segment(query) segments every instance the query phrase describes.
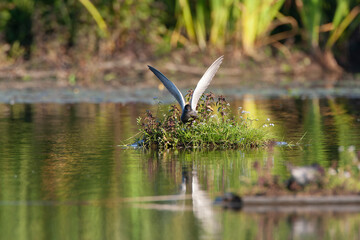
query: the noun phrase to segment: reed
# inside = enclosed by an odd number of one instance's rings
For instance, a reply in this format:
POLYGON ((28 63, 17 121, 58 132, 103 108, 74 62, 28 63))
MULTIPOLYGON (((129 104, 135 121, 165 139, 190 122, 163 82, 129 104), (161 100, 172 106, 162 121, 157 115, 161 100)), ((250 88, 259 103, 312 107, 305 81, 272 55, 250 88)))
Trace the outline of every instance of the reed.
POLYGON ((256 46, 256 42, 262 40, 266 37, 270 35, 270 30, 274 20, 279 13, 279 11, 285 0, 266 0, 256 1, 248 0, 244 0, 239 4, 237 6, 240 12, 240 17, 238 21, 240 21, 241 31, 241 37, 242 47, 246 53, 250 54, 250 55, 254 53, 256 46))
POLYGON ((338 4, 335 12, 332 24, 332 30, 328 39, 326 43, 325 48, 326 50, 330 50, 334 45, 340 38, 340 37, 344 35, 344 33, 351 23, 353 23, 360 13, 360 5, 355 6, 350 12, 350 1, 348 0, 343 0, 345 1, 337 0, 338 4))
POLYGON ((322 9, 322 0, 296 0, 296 2, 303 25, 305 32, 304 37, 308 42, 311 47, 315 48, 319 46, 319 28, 321 23, 322 9))
POLYGON ((87 10, 93 18, 97 24, 101 32, 104 36, 108 36, 108 33, 107 26, 103 18, 96 7, 92 4, 90 0, 79 0, 79 1, 87 10))
POLYGON ((210 14, 211 16, 210 28, 209 33, 210 31, 210 43, 222 49, 224 48, 228 39, 233 33, 230 28, 233 19, 231 16, 231 11, 234 7, 240 1, 236 0, 210 0, 211 12, 210 14))
POLYGON ((270 35, 272 28, 274 19, 278 16, 280 9, 285 0, 263 0, 259 1, 245 0, 211 0, 207 2, 206 0, 197 1, 196 5, 192 8, 188 0, 179 0, 178 17, 177 26, 173 34, 178 41, 181 32, 185 32, 190 43, 197 44, 203 50, 207 44, 209 44, 223 50, 227 44, 231 44, 238 45, 232 41, 240 41, 245 53, 253 53, 257 47, 256 43, 261 40, 270 35))
POLYGON ((323 5, 323 1, 319 0, 297 0, 296 2, 303 25, 304 35, 304 39, 307 39, 310 47, 314 49, 321 47, 319 43, 320 35, 323 32, 331 32, 326 38, 325 50, 330 50, 334 45, 344 34, 349 25, 355 21, 360 12, 360 6, 355 4, 353 0, 337 0, 335 6, 332 17, 330 17, 330 22, 328 23, 325 22, 328 16, 325 16, 325 11, 323 5))

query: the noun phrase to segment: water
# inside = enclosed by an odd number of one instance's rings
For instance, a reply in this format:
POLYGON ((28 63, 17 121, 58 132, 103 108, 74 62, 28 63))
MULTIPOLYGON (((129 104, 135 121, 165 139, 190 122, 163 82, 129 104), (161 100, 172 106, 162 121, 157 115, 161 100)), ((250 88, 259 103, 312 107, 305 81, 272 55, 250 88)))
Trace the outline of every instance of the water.
POLYGON ((159 111, 157 105, 104 103, 96 104, 79 103, 75 104, 0 104, 0 225, 1 239, 221 239, 360 239, 360 212, 319 211, 305 208, 301 211, 269 211, 261 213, 253 210, 233 211, 212 206, 212 200, 225 191, 236 191, 245 183, 239 180, 257 175, 252 163, 260 162, 265 169, 284 178, 288 176, 284 163, 290 162, 296 165, 303 165, 317 162, 324 166, 329 166, 335 161, 341 163, 347 161, 349 148, 360 149, 360 99, 334 98, 316 98, 302 99, 298 98, 254 99, 249 95, 230 102, 234 110, 240 107, 250 113, 258 125, 273 123, 272 131, 278 136, 278 140, 292 145, 269 147, 264 149, 217 151, 170 151, 162 152, 127 149, 119 146, 137 133, 136 118, 149 109, 155 112, 159 111), (146 196, 164 196, 173 195, 187 198, 187 200, 146 201, 146 196))

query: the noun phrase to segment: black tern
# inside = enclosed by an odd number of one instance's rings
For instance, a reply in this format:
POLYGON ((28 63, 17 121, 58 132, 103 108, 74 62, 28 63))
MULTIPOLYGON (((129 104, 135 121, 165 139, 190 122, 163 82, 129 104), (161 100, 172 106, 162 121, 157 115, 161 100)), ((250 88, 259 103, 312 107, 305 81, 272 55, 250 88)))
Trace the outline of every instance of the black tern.
POLYGON ((184 123, 188 122, 190 118, 197 119, 197 113, 196 109, 198 101, 211 82, 213 78, 220 66, 223 60, 223 55, 213 62, 213 63, 208 69, 199 81, 192 95, 190 102, 186 104, 184 98, 182 94, 176 86, 166 77, 161 72, 154 68, 148 65, 149 68, 159 79, 171 94, 173 95, 180 105, 182 111, 181 120, 184 123))

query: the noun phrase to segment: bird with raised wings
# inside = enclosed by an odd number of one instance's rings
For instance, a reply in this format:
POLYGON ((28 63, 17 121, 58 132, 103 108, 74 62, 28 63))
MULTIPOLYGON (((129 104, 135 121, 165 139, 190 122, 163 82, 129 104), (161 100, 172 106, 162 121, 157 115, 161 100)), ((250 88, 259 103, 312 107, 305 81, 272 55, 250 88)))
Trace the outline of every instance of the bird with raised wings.
POLYGON ((185 103, 185 100, 182 94, 176 86, 166 77, 161 72, 154 68, 148 65, 149 68, 159 79, 171 94, 173 95, 180 105, 182 111, 181 120, 184 123, 188 122, 190 118, 197 119, 197 113, 196 109, 198 101, 211 82, 213 78, 220 66, 223 60, 223 55, 213 62, 213 63, 208 69, 199 81, 193 93, 191 98, 190 103, 185 103))

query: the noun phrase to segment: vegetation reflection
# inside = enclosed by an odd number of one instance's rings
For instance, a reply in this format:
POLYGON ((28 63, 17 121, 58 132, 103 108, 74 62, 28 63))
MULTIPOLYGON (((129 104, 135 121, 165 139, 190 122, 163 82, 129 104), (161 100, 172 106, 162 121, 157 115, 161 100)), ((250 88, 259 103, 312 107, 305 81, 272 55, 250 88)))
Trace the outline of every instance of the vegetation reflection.
MULTIPOLYGON (((316 238, 320 236, 325 239, 344 238, 355 238, 360 221, 358 213, 317 214, 297 213, 266 213, 222 211, 209 206, 216 195, 229 191, 237 191, 249 184, 244 179, 257 180, 260 171, 254 167, 254 162, 259 162, 262 170, 280 176, 280 181, 285 180, 289 174, 284 163, 289 161, 296 165, 317 162, 324 166, 330 166, 334 160, 340 165, 353 161, 359 141, 358 123, 354 115, 356 106, 343 99, 316 99, 309 100, 288 99, 269 103, 258 100, 238 100, 230 105, 236 109, 241 106, 255 117, 266 115, 276 124, 274 128, 280 136, 286 131, 285 140, 298 139, 307 131, 302 143, 284 147, 272 146, 263 149, 215 151, 162 151, 124 150, 116 145, 139 132, 134 121, 145 107, 124 106, 116 104, 79 104, 72 105, 40 104, 30 105, 24 104, 0 105, 0 209, 0 231, 5 239, 80 239, 84 238, 99 239, 168 239, 169 235, 176 239, 198 239, 202 237, 231 239, 235 236, 245 238, 316 238), (184 201, 168 201, 163 204, 169 208, 159 208, 133 202, 124 202, 124 198, 182 194, 199 194, 192 199, 184 201), (280 106, 283 111, 276 111, 280 106), (202 199, 198 204, 195 199, 202 199), (211 229, 215 223, 218 227, 211 229), (298 226, 304 227, 300 232, 298 226)), ((156 105, 149 108, 156 109, 156 105)))

